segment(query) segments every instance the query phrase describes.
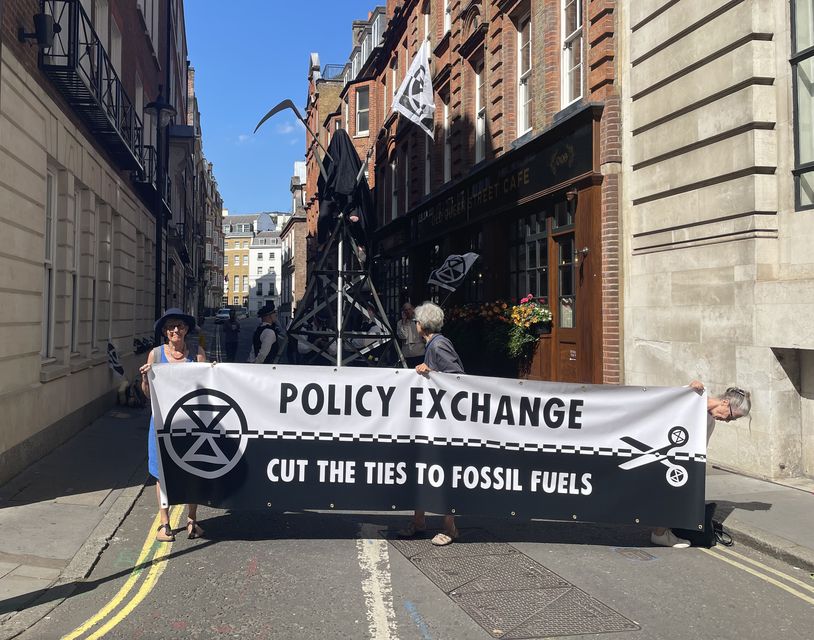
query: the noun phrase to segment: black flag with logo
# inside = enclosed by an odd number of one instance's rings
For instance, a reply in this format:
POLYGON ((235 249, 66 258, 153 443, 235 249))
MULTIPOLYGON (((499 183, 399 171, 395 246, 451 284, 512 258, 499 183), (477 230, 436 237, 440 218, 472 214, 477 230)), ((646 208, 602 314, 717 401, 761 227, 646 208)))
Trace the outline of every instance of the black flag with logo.
POLYGON ((454 254, 448 256, 442 265, 431 273, 427 282, 446 289, 450 291, 455 291, 462 282, 471 267, 479 257, 479 254, 471 252, 462 255, 454 254))

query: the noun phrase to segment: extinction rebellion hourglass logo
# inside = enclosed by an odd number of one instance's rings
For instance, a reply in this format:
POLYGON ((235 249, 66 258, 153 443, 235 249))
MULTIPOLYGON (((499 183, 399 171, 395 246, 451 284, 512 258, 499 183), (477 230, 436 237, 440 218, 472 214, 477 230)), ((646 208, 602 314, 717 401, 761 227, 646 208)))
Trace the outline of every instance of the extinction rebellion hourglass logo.
POLYGON ((248 442, 248 424, 244 413, 235 400, 220 391, 209 389, 199 389, 183 396, 170 410, 158 435, 163 438, 167 452, 178 467, 191 474, 208 479, 219 478, 233 469, 245 452, 248 442))

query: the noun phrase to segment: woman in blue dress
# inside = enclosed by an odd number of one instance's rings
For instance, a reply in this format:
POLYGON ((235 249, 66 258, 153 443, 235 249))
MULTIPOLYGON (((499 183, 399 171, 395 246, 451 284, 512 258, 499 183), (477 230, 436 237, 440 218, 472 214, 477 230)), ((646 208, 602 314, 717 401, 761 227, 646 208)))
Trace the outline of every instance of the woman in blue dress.
MULTIPOLYGON (((178 308, 170 308, 155 324, 155 330, 164 337, 165 343, 150 352, 146 364, 139 368, 142 378, 142 389, 147 397, 150 393, 149 383, 147 374, 154 363, 175 364, 190 362, 206 362, 206 355, 204 349, 197 345, 197 353, 192 354, 186 342, 186 335, 196 327, 195 319, 178 308)), ((155 539, 162 542, 171 542, 175 540, 175 534, 169 522, 169 509, 161 506, 158 461, 158 453, 156 447, 156 437, 154 420, 151 416, 148 440, 148 468, 151 475, 156 478, 156 491, 159 503, 160 525, 155 539)), ((198 538, 204 534, 197 522, 197 504, 188 504, 187 532, 190 539, 198 538)))

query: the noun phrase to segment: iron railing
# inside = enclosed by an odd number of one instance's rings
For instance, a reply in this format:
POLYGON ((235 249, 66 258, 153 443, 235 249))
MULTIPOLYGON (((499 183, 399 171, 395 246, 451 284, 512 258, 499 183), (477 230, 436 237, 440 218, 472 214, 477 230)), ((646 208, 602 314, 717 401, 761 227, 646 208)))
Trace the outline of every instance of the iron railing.
POLYGON ((141 118, 123 87, 113 63, 98 36, 89 17, 78 0, 41 0, 41 11, 51 16, 61 29, 54 37, 53 45, 39 51, 39 66, 103 145, 123 169, 143 170, 141 154, 143 133, 141 118))

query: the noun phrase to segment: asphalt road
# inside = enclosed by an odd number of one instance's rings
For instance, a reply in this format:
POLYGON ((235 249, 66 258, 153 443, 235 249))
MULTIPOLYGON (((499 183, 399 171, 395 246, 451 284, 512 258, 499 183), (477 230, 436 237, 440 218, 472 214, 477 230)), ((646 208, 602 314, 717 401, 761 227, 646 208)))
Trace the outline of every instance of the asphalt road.
MULTIPOLYGON (((814 576, 744 547, 678 550, 651 547, 647 530, 634 527, 607 527, 574 523, 525 522, 459 517, 462 539, 448 548, 433 549, 427 539, 401 542, 392 534, 408 521, 408 514, 225 512, 201 507, 198 515, 206 532, 204 539, 188 540, 183 530, 174 544, 153 543, 156 512, 155 491, 148 485, 84 584, 47 617, 20 636, 23 640, 112 638, 119 639, 348 639, 405 640, 558 637, 600 637, 637 640, 682 639, 756 639, 811 640, 814 627, 814 576), (598 629, 616 630, 595 635, 598 629)), ((239 359, 245 358, 257 319, 243 319, 239 359)), ((219 325, 205 324, 209 357, 217 358, 219 325)), ((180 526, 186 522, 184 509, 176 507, 173 514, 180 526)))
MULTIPOLYGON (((644 529, 544 522, 509 523, 501 520, 460 518, 464 536, 493 538, 498 541, 477 559, 466 555, 480 543, 458 542, 416 562, 404 555, 405 545, 386 538, 407 520, 406 514, 288 513, 199 511, 206 539, 188 540, 182 531, 175 544, 147 544, 148 554, 138 559, 152 535, 156 501, 151 487, 147 487, 82 588, 20 637, 27 640, 57 638, 271 638, 290 639, 357 638, 405 639, 531 637, 505 627, 547 599, 543 591, 508 582, 482 601, 474 618, 462 605, 464 588, 450 590, 436 583, 438 577, 469 584, 486 559, 493 569, 520 561, 537 572, 526 569, 525 577, 550 572, 593 603, 589 609, 599 615, 610 610, 632 630, 596 635, 600 637, 641 640, 706 638, 810 640, 814 621, 814 582, 810 575, 739 546, 727 551, 677 550, 650 547, 644 529), (84 624, 88 627, 80 634, 68 635, 84 624)), ((543 617, 568 619, 586 611, 565 606, 543 617)), ((406 547, 428 549, 427 541, 411 542, 406 547)))

